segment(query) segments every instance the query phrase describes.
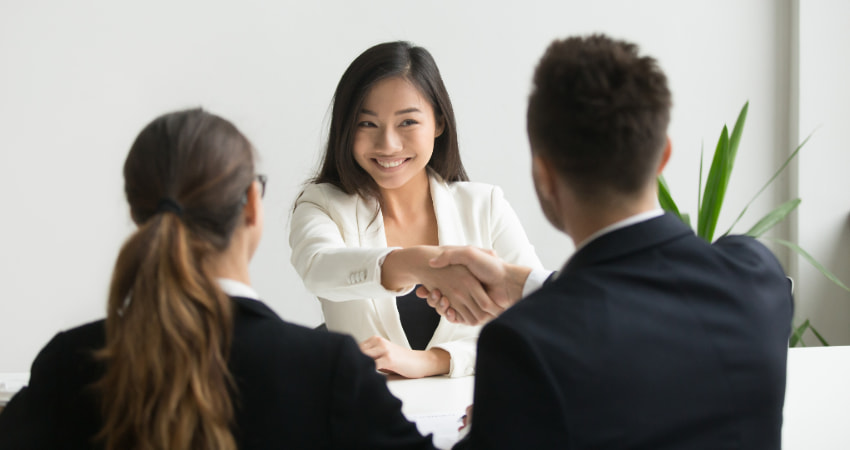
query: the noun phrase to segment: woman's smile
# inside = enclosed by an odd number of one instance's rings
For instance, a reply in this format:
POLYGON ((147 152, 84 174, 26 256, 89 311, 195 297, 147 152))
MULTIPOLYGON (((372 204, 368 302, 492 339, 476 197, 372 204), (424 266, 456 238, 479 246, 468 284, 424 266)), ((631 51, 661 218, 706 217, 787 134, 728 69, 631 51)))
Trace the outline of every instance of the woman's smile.
POLYGON ((376 158, 372 158, 376 163, 384 169, 389 170, 396 169, 413 158, 396 158, 392 159, 376 158))

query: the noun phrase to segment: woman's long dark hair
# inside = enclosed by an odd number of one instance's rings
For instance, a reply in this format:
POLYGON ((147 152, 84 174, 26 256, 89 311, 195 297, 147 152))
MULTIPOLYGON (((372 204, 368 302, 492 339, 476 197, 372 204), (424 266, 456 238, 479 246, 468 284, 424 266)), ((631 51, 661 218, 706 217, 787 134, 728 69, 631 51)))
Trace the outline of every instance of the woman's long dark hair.
POLYGON ((436 64, 428 51, 406 42, 389 42, 376 45, 365 51, 354 60, 341 77, 334 96, 328 140, 321 168, 313 183, 330 183, 349 194, 357 194, 364 198, 380 198, 378 186, 368 173, 358 165, 354 157, 353 142, 357 118, 365 98, 372 87, 380 81, 393 77, 401 77, 413 83, 431 104, 438 122, 442 119, 445 131, 435 139, 434 151, 428 165, 446 181, 468 181, 459 153, 455 118, 450 99, 436 64))
POLYGON ((234 414, 231 398, 234 386, 227 364, 233 327, 231 300, 223 293, 210 269, 211 256, 226 250, 240 218, 246 193, 254 179, 253 151, 249 142, 230 122, 199 109, 164 114, 144 128, 134 142, 124 165, 125 192, 137 230, 123 245, 116 262, 109 293, 106 324, 106 345, 97 355, 105 364, 105 373, 98 383, 104 421, 98 436, 106 449, 236 449, 232 430, 234 414))

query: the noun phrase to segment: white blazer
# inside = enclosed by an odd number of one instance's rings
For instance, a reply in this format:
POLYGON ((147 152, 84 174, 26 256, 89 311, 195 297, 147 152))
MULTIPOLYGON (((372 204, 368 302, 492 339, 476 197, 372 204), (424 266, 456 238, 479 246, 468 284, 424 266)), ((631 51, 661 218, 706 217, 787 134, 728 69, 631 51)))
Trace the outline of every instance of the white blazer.
MULTIPOLYGON (((359 343, 376 334, 406 348, 410 346, 401 324, 395 298, 407 292, 386 290, 381 283, 381 265, 386 255, 395 249, 387 246, 383 218, 375 200, 365 200, 359 196, 346 194, 332 184, 309 184, 297 199, 291 221, 290 242, 292 263, 308 290, 320 299, 328 330, 351 334, 359 343)), ((447 183, 429 169, 429 183, 437 221, 439 245, 470 245, 494 250, 497 255, 508 262, 538 269, 542 266, 517 217, 498 187, 482 183, 462 182, 447 183)), ((474 374, 476 344, 480 327, 452 324, 442 317, 427 348, 444 348, 451 356, 450 377, 474 374)))

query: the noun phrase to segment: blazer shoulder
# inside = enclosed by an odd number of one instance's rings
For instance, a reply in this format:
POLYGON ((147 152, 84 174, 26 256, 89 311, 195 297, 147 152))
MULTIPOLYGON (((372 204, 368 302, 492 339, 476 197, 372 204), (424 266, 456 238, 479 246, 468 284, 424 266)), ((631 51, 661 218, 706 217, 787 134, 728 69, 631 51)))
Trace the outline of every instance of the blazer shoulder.
POLYGON ((452 203, 459 209, 465 212, 477 212, 480 214, 488 215, 501 210, 505 201, 503 191, 497 186, 485 183, 464 181, 452 182, 443 182, 437 178, 438 185, 437 189, 442 191, 446 194, 442 196, 440 192, 435 192, 435 203, 446 197, 450 198, 452 203))
POLYGON ((296 208, 303 203, 312 203, 322 207, 326 207, 330 205, 343 205, 356 203, 358 195, 354 194, 347 194, 339 188, 329 183, 308 183, 303 189, 296 199, 295 204, 296 208))
POLYGON ((102 348, 105 344, 105 320, 102 319, 94 321, 57 333, 48 343, 41 352, 48 353, 70 353, 77 354, 90 352, 102 348))
POLYGON ((766 263, 778 270, 784 275, 784 271, 773 252, 755 238, 743 235, 728 235, 719 239, 712 244, 712 248, 717 252, 725 256, 751 264, 766 263))
POLYGON ((463 181, 447 182, 437 179, 437 182, 445 189, 457 197, 463 197, 473 199, 489 199, 496 195, 503 195, 502 190, 498 186, 486 183, 469 181, 463 181))

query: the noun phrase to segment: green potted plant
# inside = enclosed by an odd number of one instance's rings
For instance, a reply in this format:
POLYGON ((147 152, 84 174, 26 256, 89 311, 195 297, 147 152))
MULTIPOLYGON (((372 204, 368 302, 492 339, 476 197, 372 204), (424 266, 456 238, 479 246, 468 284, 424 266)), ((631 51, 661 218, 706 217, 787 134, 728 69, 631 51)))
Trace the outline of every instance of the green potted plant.
MULTIPOLYGON (((663 175, 658 177, 658 197, 661 207, 665 210, 675 214, 689 226, 694 227, 696 234, 710 243, 714 240, 715 232, 736 157, 748 110, 748 101, 741 109, 730 136, 727 126, 724 125, 715 150, 703 191, 703 156, 701 151, 699 174, 698 199, 698 214, 696 224, 692 225, 689 215, 681 212, 673 199, 663 175)), ((768 231, 787 217, 801 202, 801 198, 795 198, 781 204, 765 215, 743 234, 767 240, 789 248, 800 255, 834 283, 850 292, 847 286, 803 249, 794 243, 778 238, 762 236, 768 231)), ((795 149, 774 174, 744 207, 731 226, 721 236, 729 234, 755 200, 785 169, 796 156, 812 135, 810 135, 795 149)), ((807 318, 801 324, 793 326, 793 332, 789 342, 789 346, 805 345, 803 338, 806 331, 810 331, 825 347, 828 343, 807 318)))

